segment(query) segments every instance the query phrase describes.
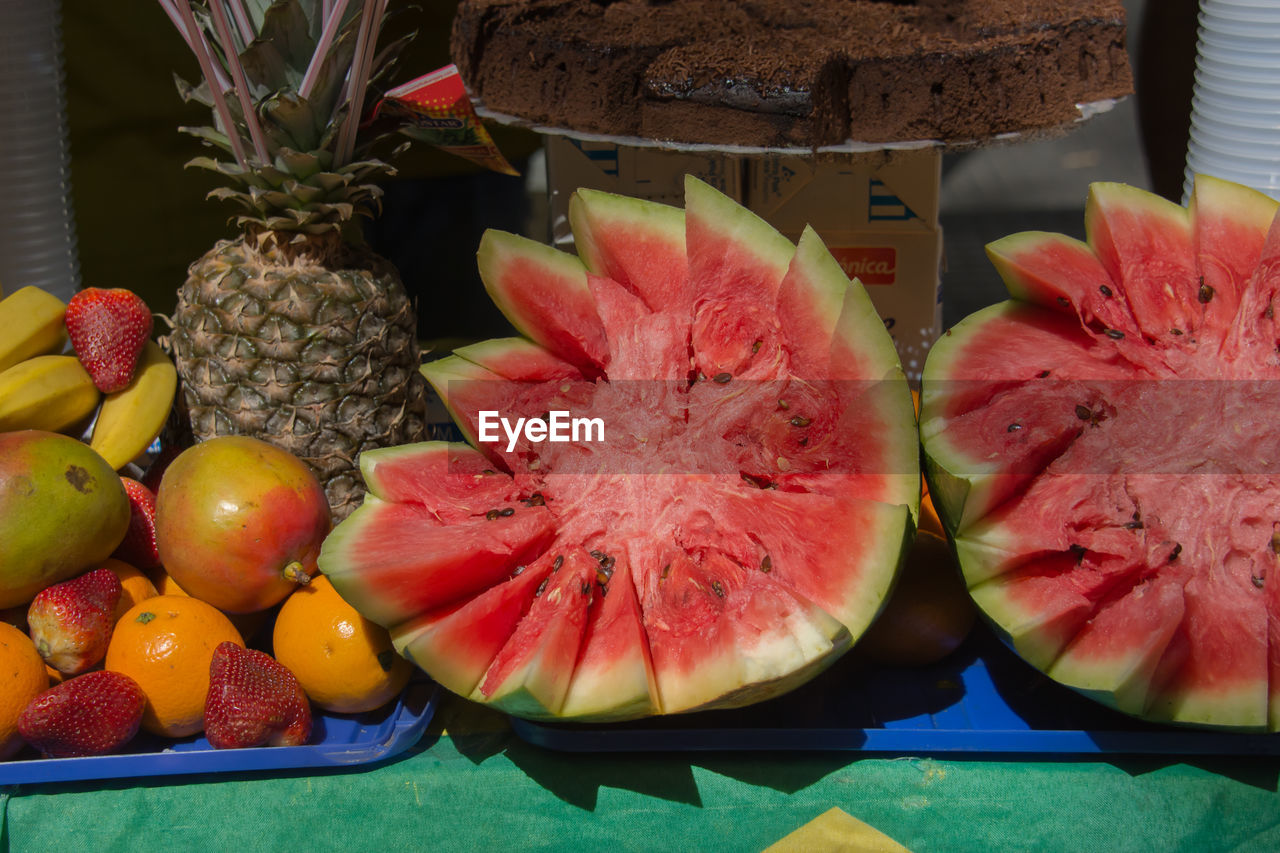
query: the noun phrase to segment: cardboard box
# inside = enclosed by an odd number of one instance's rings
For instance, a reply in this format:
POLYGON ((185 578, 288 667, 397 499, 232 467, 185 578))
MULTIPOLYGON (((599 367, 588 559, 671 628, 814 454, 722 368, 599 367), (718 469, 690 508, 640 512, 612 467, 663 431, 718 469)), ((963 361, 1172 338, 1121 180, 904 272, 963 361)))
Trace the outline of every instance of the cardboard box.
POLYGON ((546 143, 549 230, 553 245, 572 252, 573 239, 568 220, 568 198, 581 186, 682 206, 684 174, 693 174, 751 209, 794 241, 808 224, 816 230, 850 276, 860 278, 895 341, 909 379, 918 380, 928 348, 941 332, 940 270, 943 240, 937 219, 942 156, 937 148, 820 155, 816 157, 769 155, 732 155, 711 151, 673 151, 548 136, 546 143))
POLYGON ((713 152, 691 152, 623 146, 611 142, 578 140, 557 136, 547 136, 545 146, 547 168, 548 216, 552 244, 561 249, 572 250, 573 240, 568 221, 568 202, 573 192, 582 187, 637 197, 681 207, 684 203, 684 175, 691 174, 738 201, 743 202, 743 166, 741 158, 713 152))
POLYGON ((747 206, 793 240, 798 240, 805 226, 812 225, 850 277, 861 280, 894 339, 909 379, 918 381, 928 349, 942 332, 941 291, 942 233, 938 223, 941 153, 935 148, 848 154, 826 154, 813 158, 768 155, 750 160, 746 180, 747 206))

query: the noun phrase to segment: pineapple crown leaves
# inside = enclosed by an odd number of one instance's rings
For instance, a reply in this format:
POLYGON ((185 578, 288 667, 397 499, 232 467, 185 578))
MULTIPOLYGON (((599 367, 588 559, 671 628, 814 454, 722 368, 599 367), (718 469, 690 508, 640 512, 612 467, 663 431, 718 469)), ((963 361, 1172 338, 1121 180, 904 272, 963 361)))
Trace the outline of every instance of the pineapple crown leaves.
POLYGON ((202 103, 214 112, 212 126, 180 128, 221 152, 223 157, 195 157, 187 165, 211 170, 226 178, 228 185, 214 190, 209 197, 234 201, 243 208, 239 225, 312 233, 342 229, 357 214, 374 215, 382 191, 372 182, 395 173, 387 162, 357 154, 359 124, 372 82, 386 74, 412 36, 402 37, 375 53, 377 38, 387 17, 387 0, 159 0, 200 62, 203 80, 196 86, 174 76, 183 101, 202 103))

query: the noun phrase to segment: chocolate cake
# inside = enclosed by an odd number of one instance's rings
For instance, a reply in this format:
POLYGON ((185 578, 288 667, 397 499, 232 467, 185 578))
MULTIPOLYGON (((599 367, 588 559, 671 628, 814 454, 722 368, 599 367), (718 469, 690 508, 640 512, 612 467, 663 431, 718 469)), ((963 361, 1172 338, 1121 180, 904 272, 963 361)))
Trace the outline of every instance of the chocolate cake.
POLYGON ((462 78, 485 108, 537 124, 570 130, 674 142, 771 147, 821 147, 853 141, 876 143, 919 140, 980 141, 999 134, 1056 128, 1081 117, 1079 105, 1127 95, 1133 86, 1125 46, 1125 15, 1119 0, 895 0, 460 0, 450 46, 462 78))

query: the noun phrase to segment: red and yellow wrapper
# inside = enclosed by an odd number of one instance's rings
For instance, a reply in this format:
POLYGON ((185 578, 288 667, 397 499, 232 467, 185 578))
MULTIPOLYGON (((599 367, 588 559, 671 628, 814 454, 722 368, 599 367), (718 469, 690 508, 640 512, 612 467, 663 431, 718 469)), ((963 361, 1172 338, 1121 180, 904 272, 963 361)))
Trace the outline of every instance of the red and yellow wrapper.
POLYGON ((388 91, 375 109, 374 118, 396 118, 403 122, 400 132, 414 139, 423 141, 496 172, 513 176, 519 174, 503 156, 475 111, 455 66, 449 65, 388 91))

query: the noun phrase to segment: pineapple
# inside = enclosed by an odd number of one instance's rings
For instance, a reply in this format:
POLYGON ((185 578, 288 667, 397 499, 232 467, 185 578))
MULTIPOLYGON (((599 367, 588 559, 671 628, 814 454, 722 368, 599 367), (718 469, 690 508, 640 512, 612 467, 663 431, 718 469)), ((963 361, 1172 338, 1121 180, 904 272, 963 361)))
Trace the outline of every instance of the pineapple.
POLYGON ((415 312, 394 267, 363 245, 358 218, 376 214, 380 192, 374 180, 394 172, 388 163, 357 156, 357 131, 369 82, 381 74, 401 43, 374 54, 388 0, 159 0, 201 63, 204 80, 199 87, 177 80, 181 95, 213 109, 212 127, 184 128, 220 153, 188 163, 217 172, 227 183, 209 195, 239 204, 238 237, 220 242, 191 266, 179 295, 167 341, 179 371, 192 435, 197 441, 224 434, 249 434, 283 447, 308 462, 325 485, 335 521, 346 517, 364 497, 356 457, 365 449, 426 439, 424 381, 420 374, 415 312))

